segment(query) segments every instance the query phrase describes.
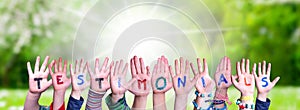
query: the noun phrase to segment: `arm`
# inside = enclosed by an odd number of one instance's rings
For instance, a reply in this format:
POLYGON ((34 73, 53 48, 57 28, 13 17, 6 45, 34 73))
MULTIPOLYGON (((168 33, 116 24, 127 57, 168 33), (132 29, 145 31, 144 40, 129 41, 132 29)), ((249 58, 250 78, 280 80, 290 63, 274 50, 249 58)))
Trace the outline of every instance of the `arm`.
POLYGON ((202 67, 201 62, 199 58, 197 58, 198 70, 198 71, 195 69, 192 63, 190 63, 190 65, 192 69, 194 74, 199 74, 200 76, 200 77, 197 81, 195 86, 196 88, 196 93, 195 91, 196 98, 193 102, 194 106, 194 110, 203 109, 209 109, 210 107, 210 103, 207 102, 210 100, 211 100, 213 90, 215 86, 215 84, 214 82, 209 75, 208 70, 208 66, 206 60, 207 59, 203 59, 204 68, 202 67))
POLYGON ((127 84, 125 77, 126 77, 127 70, 128 68, 128 64, 127 62, 123 68, 123 60, 121 60, 119 61, 121 62, 117 61, 115 66, 113 63, 110 67, 111 74, 110 75, 110 84, 112 92, 106 99, 106 103, 110 110, 124 110, 124 109, 128 110, 131 108, 127 105, 125 97, 125 93, 130 84, 131 86, 135 80, 135 78, 131 79, 127 84))
POLYGON ((87 65, 84 66, 84 62, 82 58, 80 61, 80 64, 76 63, 78 62, 76 59, 75 67, 75 71, 73 71, 72 64, 70 64, 70 70, 72 85, 72 91, 68 101, 67 110, 80 110, 81 107, 84 101, 84 100, 81 96, 82 91, 87 87, 89 83, 87 82, 86 81, 86 74, 87 72, 86 67, 87 65))
POLYGON ((226 57, 222 58, 217 68, 216 72, 214 76, 215 76, 216 90, 214 98, 215 101, 220 101, 220 103, 217 103, 213 102, 213 106, 214 108, 223 109, 227 109, 225 101, 229 101, 227 93, 228 89, 232 84, 231 79, 231 65, 230 60, 229 58, 225 56, 226 57))
POLYGON ((52 82, 54 87, 53 104, 52 108, 56 110, 60 108, 61 108, 62 105, 64 105, 64 100, 66 89, 70 86, 71 82, 71 81, 67 76, 66 69, 67 71, 67 62, 65 59, 63 67, 62 65, 62 58, 60 57, 58 63, 54 59, 49 66, 49 71, 51 75, 52 79, 52 82), (52 68, 54 66, 54 72, 53 74, 52 68))
POLYGON ((167 109, 165 101, 165 92, 166 92, 172 88, 172 81, 169 80, 170 74, 168 67, 168 61, 163 55, 162 57, 158 59, 157 63, 154 67, 153 72, 152 71, 153 75, 151 81, 152 86, 153 90, 153 109, 156 110, 165 110, 167 109))
POLYGON ((49 61, 49 56, 46 57, 40 69, 39 68, 40 57, 38 56, 36 60, 36 62, 34 72, 34 74, 31 68, 30 62, 27 63, 27 66, 29 78, 29 90, 27 95, 26 98, 24 106, 24 110, 37 110, 41 107, 40 106, 38 102, 38 101, 42 93, 46 90, 52 85, 52 80, 48 81, 47 78, 49 74, 49 73, 48 69, 46 69, 48 61, 49 61))
POLYGON ((176 58, 175 63, 175 69, 176 75, 174 74, 172 69, 170 65, 169 68, 169 70, 171 73, 173 81, 173 87, 175 91, 176 96, 175 98, 175 102, 174 109, 177 110, 185 110, 187 105, 187 101, 188 95, 196 83, 197 80, 199 76, 199 74, 194 74, 194 78, 191 80, 190 81, 189 72, 190 74, 189 62, 187 59, 185 62, 185 66, 184 64, 184 60, 181 56, 180 61, 180 70, 179 67, 178 61, 176 58))
POLYGON ((267 72, 266 69, 266 63, 264 60, 263 64, 262 69, 261 71, 261 63, 259 63, 258 68, 258 77, 256 73, 253 74, 256 82, 257 92, 256 104, 255 109, 260 110, 267 110, 269 109, 270 101, 267 97, 267 96, 270 91, 276 84, 279 81, 280 77, 276 77, 272 82, 270 81, 271 63, 268 64, 267 72))
POLYGON ((240 62, 237 62, 237 67, 236 65, 237 72, 237 76, 232 76, 232 81, 236 89, 237 88, 241 93, 241 97, 236 103, 239 107, 240 110, 250 110, 254 109, 253 96, 254 92, 255 84, 254 76, 252 74, 255 74, 256 68, 256 64, 254 64, 253 69, 251 75, 250 72, 250 64, 249 59, 247 59, 246 64, 246 69, 245 66, 245 59, 242 59, 242 63, 240 66, 240 62), (238 83, 236 80, 238 77, 238 83))
POLYGON ((135 57, 131 59, 131 62, 130 67, 131 65, 131 70, 132 78, 138 79, 135 81, 129 89, 129 91, 135 95, 134 99, 134 103, 133 104, 132 109, 146 109, 147 97, 151 88, 150 86, 151 76, 150 71, 149 73, 149 68, 147 65, 146 69, 142 58, 139 58, 138 60, 137 56, 133 56, 135 57))
MULTIPOLYGON (((87 66, 90 77, 90 89, 88 95, 88 97, 86 105, 86 110, 102 110, 102 99, 106 92, 110 87, 110 85, 108 81, 108 76, 110 72, 108 66, 108 60, 110 60, 106 57, 103 64, 101 68, 99 68, 99 59, 97 58, 95 62, 95 64, 94 73, 90 68, 88 63, 87 66)), ((111 66, 113 63, 112 61, 111 66)))

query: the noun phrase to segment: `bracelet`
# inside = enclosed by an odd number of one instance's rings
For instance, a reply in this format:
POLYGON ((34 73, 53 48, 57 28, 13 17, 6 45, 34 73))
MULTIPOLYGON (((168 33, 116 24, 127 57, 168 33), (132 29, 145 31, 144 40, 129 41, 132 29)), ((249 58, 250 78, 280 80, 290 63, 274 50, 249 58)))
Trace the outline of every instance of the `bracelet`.
POLYGON ((207 100, 204 102, 212 102, 213 106, 214 105, 224 104, 226 102, 223 100, 207 100))
POLYGON ((196 107, 196 110, 212 110, 210 108, 212 107, 209 107, 206 109, 203 108, 198 106, 198 105, 194 99, 193 102, 192 102, 194 106, 195 109, 196 107))
POLYGON ((216 94, 215 98, 216 97, 218 99, 219 99, 226 101, 229 105, 233 104, 229 101, 229 99, 227 95, 225 96, 221 94, 216 94))
POLYGON ((239 99, 237 99, 236 103, 239 107, 241 109, 254 109, 254 104, 243 104, 241 100, 239 99))
MULTIPOLYGON (((202 93, 200 94, 196 89, 195 93, 196 97, 199 97, 204 98, 205 96, 206 95, 202 93)), ((212 93, 210 93, 206 96, 208 97, 212 97, 212 93)))
POLYGON ((253 101, 253 96, 242 96, 240 100, 245 101, 253 101))

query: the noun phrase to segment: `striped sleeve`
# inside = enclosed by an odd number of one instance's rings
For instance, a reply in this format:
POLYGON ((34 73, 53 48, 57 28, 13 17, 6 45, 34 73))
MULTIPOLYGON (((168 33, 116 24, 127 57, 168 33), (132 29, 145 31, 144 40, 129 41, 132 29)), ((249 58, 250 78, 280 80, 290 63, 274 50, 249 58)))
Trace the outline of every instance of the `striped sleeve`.
POLYGON ((102 110, 102 99, 104 95, 105 94, 97 93, 97 92, 90 89, 88 95, 88 97, 86 105, 86 110, 102 110))
POLYGON ((117 103, 113 104, 112 101, 112 94, 111 94, 107 96, 105 100, 107 105, 110 110, 130 110, 130 107, 127 105, 125 95, 124 96, 124 97, 118 100, 117 103))

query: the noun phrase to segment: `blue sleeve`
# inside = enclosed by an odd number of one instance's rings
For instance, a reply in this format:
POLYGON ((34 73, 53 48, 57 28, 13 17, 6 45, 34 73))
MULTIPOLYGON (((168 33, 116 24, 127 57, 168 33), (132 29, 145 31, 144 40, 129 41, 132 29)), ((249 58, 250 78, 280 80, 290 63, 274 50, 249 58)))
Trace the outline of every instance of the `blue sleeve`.
POLYGON ((81 97, 80 96, 80 100, 78 100, 74 98, 71 96, 70 95, 67 107, 67 110, 80 110, 82 105, 84 101, 85 100, 81 97))
POLYGON ((270 101, 271 102, 269 98, 267 98, 266 102, 262 101, 261 101, 258 99, 256 99, 256 101, 255 110, 268 110, 270 105, 270 101))

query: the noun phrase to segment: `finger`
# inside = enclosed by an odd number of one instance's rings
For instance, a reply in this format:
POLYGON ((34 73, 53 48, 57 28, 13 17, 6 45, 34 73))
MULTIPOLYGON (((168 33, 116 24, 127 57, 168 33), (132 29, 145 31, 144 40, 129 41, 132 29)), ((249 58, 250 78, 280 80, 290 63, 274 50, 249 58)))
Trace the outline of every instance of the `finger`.
POLYGON ((172 66, 170 64, 169 69, 170 73, 172 78, 176 77, 175 76, 174 72, 173 74, 172 66))
POLYGON ((88 62, 87 63, 87 69, 90 76, 92 79, 94 76, 93 71, 92 71, 88 62))
POLYGON ((130 63, 131 69, 131 73, 133 78, 137 73, 136 72, 136 71, 133 59, 131 59, 130 63))
POLYGON ((247 59, 246 62, 246 73, 250 73, 250 65, 249 67, 250 63, 249 59, 247 59))
POLYGON ((63 72, 66 73, 67 69, 67 60, 64 60, 64 65, 63 72))
POLYGON ((84 60, 82 59, 80 60, 79 71, 77 72, 81 73, 79 72, 83 72, 84 65, 83 67, 84 60))
POLYGON ((118 74, 119 62, 120 61, 116 61, 116 66, 115 64, 114 72, 111 72, 114 76, 118 74))
POLYGON ((51 58, 48 56, 47 55, 41 67, 40 71, 45 71, 46 68, 49 60, 51 58))
POLYGON ((75 63, 75 67, 74 70, 75 68, 75 73, 79 73, 79 70, 78 67, 79 69, 78 65, 78 61, 76 59, 75 63))
POLYGON ((141 67, 139 61, 140 60, 136 57, 138 56, 134 56, 134 60, 135 68, 137 72, 137 74, 141 74, 141 67))
MULTIPOLYGON (((145 67, 144 62, 142 58, 139 58, 140 63, 141 67, 141 72, 144 73, 148 73, 145 71, 145 67)), ((149 73, 150 73, 150 72, 149 71, 149 73)))
POLYGON ((256 76, 256 63, 254 63, 253 66, 252 70, 252 74, 255 74, 256 76))
POLYGON ((217 67, 216 70, 216 72, 219 72, 221 67, 221 62, 220 62, 217 67))
POLYGON ((133 84, 136 80, 136 78, 132 78, 131 80, 127 82, 128 83, 124 85, 124 89, 125 88, 128 90, 129 89, 132 84, 133 86, 133 84))
POLYGON ((271 63, 268 63, 267 74, 268 77, 270 77, 271 69, 271 63))
POLYGON ((198 79, 199 74, 195 76, 194 77, 191 82, 191 86, 195 86, 196 83, 198 79))
POLYGON ((280 79, 280 77, 276 77, 272 82, 272 87, 275 86, 280 79))
POLYGON ((263 68, 262 73, 264 76, 266 73, 266 61, 263 61, 263 65, 262 70, 263 68))
POLYGON ((88 72, 87 71, 88 67, 87 69, 88 62, 86 62, 84 66, 83 72, 84 74, 88 72))
POLYGON ((238 82, 235 80, 239 77, 237 76, 233 76, 232 74, 231 79, 233 84, 236 88, 238 86, 238 82))
POLYGON ((200 59, 201 58, 197 58, 198 71, 200 73, 203 71, 202 66, 200 59))
POLYGON ((203 58, 204 69, 204 73, 207 74, 208 74, 208 66, 207 62, 205 58, 203 58))
POLYGON ((58 68, 58 63, 55 59, 54 62, 54 67, 55 73, 59 71, 58 68))
POLYGON ((189 76, 190 71, 189 62, 190 61, 186 60, 185 70, 185 74, 187 74, 189 76))
POLYGON ((180 74, 183 74, 185 70, 184 67, 184 61, 183 57, 180 57, 180 74))
POLYGON ((34 73, 38 73, 39 71, 39 67, 40 57, 39 55, 36 59, 35 68, 34 69, 34 73))
POLYGON ((220 65, 220 69, 219 67, 220 71, 224 70, 225 57, 223 57, 220 62, 221 62, 220 65))
POLYGON ((95 66, 94 70, 95 72, 99 72, 100 71, 99 68, 99 58, 96 58, 95 62, 95 66))
POLYGON ((62 57, 60 57, 59 60, 58 65, 59 63, 58 67, 59 65, 58 70, 58 71, 62 71, 63 70, 62 65, 62 57))
POLYGON ((165 78, 169 78, 169 72, 168 65, 169 67, 168 62, 168 61, 165 57, 165 61, 163 62, 165 62, 164 66, 164 70, 165 74, 163 74, 167 77, 165 78))
POLYGON ((114 67, 114 62, 111 63, 110 68, 110 74, 111 72, 110 76, 115 76, 116 74, 115 75, 116 66, 118 65, 118 61, 117 61, 115 66, 114 67))
POLYGON ((45 85, 45 90, 47 90, 52 84, 52 79, 51 79, 48 81, 47 82, 45 85))
POLYGON ((123 68, 123 63, 124 63, 122 59, 121 59, 119 64, 118 73, 121 74, 123 73, 122 68, 123 70, 122 66, 123 68))
POLYGON ((166 71, 164 69, 165 65, 164 67, 165 64, 165 60, 164 62, 165 59, 164 56, 161 57, 160 66, 160 72, 158 73, 162 73, 166 71))
POLYGON ((227 59, 228 59, 225 55, 223 61, 224 59, 224 64, 223 62, 224 66, 223 64, 223 70, 226 70, 227 64, 227 59))
POLYGON ((259 61, 258 68, 258 75, 261 76, 262 75, 261 68, 261 63, 259 61))
POLYGON ((241 68, 240 63, 241 62, 237 62, 236 64, 236 68, 238 76, 242 75, 241 74, 241 71, 240 66, 241 68))
POLYGON ((29 76, 33 75, 33 73, 30 62, 27 62, 27 66, 28 74, 29 76))
POLYGON ((190 67, 192 68, 192 72, 194 73, 195 76, 197 73, 197 72, 194 67, 193 63, 190 63, 190 67))
POLYGON ((123 69, 122 74, 123 72, 124 77, 126 75, 128 67, 128 63, 126 63, 124 68, 123 69))
POLYGON ((181 73, 180 72, 178 61, 176 58, 175 63, 175 71, 177 75, 181 73))
MULTIPOLYGON (((52 68, 54 64, 55 66, 55 60, 51 60, 53 61, 49 64, 51 65, 48 65, 48 66, 49 71, 52 77, 53 73, 52 68)), ((56 71, 56 70, 55 69, 55 71, 56 71)))
POLYGON ((153 70, 152 74, 155 75, 157 74, 158 68, 158 64, 155 64, 153 70))
POLYGON ((227 70, 231 71, 231 63, 230 58, 227 58, 227 70))
POLYGON ((70 72, 70 74, 73 78, 74 75, 72 65, 71 63, 69 66, 70 72))
POLYGON ((146 66, 146 71, 147 75, 151 77, 153 75, 151 75, 149 66, 146 66))
POLYGON ((160 67, 161 65, 161 60, 162 59, 158 58, 157 62, 156 66, 157 65, 156 71, 153 72, 158 72, 154 74, 156 74, 160 73, 161 69, 160 67))
POLYGON ((245 59, 243 57, 241 64, 241 68, 240 66, 242 74, 246 73, 245 72, 245 59))
POLYGON ((101 71, 105 71, 106 70, 109 58, 107 57, 106 57, 101 68, 101 71))

